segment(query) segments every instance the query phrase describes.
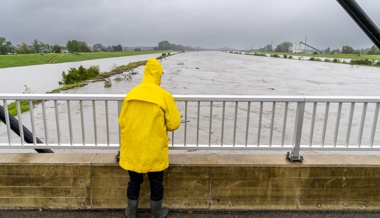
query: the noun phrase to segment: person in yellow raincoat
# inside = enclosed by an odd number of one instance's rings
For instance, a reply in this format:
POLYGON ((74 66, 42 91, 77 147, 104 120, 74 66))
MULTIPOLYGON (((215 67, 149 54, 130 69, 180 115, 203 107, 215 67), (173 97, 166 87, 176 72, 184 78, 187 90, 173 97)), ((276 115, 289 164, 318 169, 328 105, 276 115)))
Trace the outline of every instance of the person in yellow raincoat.
POLYGON ((129 173, 130 179, 127 190, 128 206, 125 211, 125 215, 129 218, 137 217, 137 213, 140 185, 143 181, 143 174, 147 173, 149 178, 151 193, 151 218, 166 217, 168 213, 168 208, 162 208, 163 190, 164 192, 163 181, 164 170, 168 168, 169 164, 168 143, 169 142, 168 131, 176 130, 180 124, 180 114, 173 97, 169 92, 160 87, 163 68, 160 62, 155 58, 150 58, 147 62, 145 66, 143 78, 141 83, 129 91, 124 100, 118 121, 120 128, 120 156, 119 165, 129 173))

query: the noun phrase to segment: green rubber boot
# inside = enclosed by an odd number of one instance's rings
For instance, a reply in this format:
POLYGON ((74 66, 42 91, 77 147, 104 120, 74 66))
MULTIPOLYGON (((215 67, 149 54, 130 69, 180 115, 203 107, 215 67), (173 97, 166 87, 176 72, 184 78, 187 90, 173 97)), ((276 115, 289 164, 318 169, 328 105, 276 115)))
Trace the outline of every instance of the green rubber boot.
POLYGON ((137 212, 138 206, 138 200, 132 200, 128 199, 128 206, 125 210, 125 214, 127 218, 138 218, 137 212))
POLYGON ((154 201, 152 200, 150 201, 151 207, 151 218, 163 218, 167 217, 169 210, 166 208, 162 208, 162 200, 158 201, 154 201))

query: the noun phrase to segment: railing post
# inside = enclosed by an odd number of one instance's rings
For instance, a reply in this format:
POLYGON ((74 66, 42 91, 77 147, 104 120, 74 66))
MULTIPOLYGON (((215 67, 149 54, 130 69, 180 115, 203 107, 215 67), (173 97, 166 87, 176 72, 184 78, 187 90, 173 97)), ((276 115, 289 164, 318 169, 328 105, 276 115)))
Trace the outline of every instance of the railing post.
MULTIPOLYGON (((117 101, 118 109, 118 113, 117 120, 120 115, 123 103, 123 101, 117 101)), ((120 130, 120 126, 118 124, 119 143, 119 147, 120 149, 121 137, 120 130)), ((115 160, 118 161, 120 160, 120 150, 119 150, 115 157, 115 160)))
POLYGON ((293 151, 291 151, 287 152, 287 159, 291 161, 292 162, 302 162, 303 160, 303 156, 300 155, 300 147, 302 131, 303 122, 305 106, 305 102, 304 101, 302 102, 298 102, 297 105, 297 109, 295 122, 294 133, 293 143, 294 147, 293 151))

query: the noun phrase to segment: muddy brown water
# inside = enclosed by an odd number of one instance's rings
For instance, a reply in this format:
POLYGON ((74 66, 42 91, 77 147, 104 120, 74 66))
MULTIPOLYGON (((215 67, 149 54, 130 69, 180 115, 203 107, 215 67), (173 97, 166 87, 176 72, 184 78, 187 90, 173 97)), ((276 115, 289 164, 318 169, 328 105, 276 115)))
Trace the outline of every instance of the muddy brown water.
MULTIPOLYGON (((294 60, 234 54, 223 52, 188 52, 174 55, 161 60, 166 73, 162 78, 161 86, 175 95, 258 95, 295 96, 380 96, 378 85, 380 80, 380 69, 375 67, 353 66, 346 64, 339 64, 319 62, 313 62, 305 60, 294 60)), ((143 67, 136 68, 137 74, 132 76, 132 80, 117 82, 111 78, 112 84, 111 88, 105 88, 103 82, 90 83, 84 87, 63 92, 71 94, 125 94, 134 86, 140 83, 143 73, 143 67)), ((248 140, 250 144, 268 144, 270 131, 271 104, 265 105, 267 109, 263 116, 267 119, 262 122, 261 136, 257 137, 259 104, 253 104, 250 128, 252 132, 248 140)), ((278 104, 276 110, 280 111, 276 118, 273 135, 272 144, 280 144, 283 137, 286 144, 291 144, 294 124, 295 105, 289 105, 289 123, 286 129, 286 134, 282 136, 282 117, 285 104, 278 104)), ((342 111, 338 142, 344 145, 349 105, 344 105, 342 111)), ((208 143, 209 131, 208 115, 206 112, 201 118, 199 137, 203 139, 202 143, 208 143)), ((196 134, 196 105, 189 105, 189 110, 193 115, 189 116, 186 122, 188 134, 196 134)), ((322 129, 324 116, 318 114, 316 122, 313 143, 321 143, 322 129)), ((307 145, 310 136, 309 129, 311 116, 310 112, 306 112, 302 143, 307 145)), ((230 142, 232 138, 233 117, 227 116, 225 124, 225 135, 223 140, 230 142)), ((364 133, 365 143, 367 143, 374 110, 374 107, 370 106, 367 113, 367 119, 364 133)), ((213 114, 214 118, 212 125, 216 127, 221 126, 221 105, 216 103, 213 114)), ((245 137, 244 133, 246 126, 244 122, 238 126, 237 144, 243 144, 245 137)), ((221 129, 215 128, 212 133, 211 139, 212 143, 221 144, 221 129)), ((126 64, 131 59, 125 58, 123 63, 110 59, 103 65, 103 69, 117 65, 126 64)), ((116 120, 111 120, 112 132, 112 142, 117 143, 118 137, 116 120)), ((354 121, 353 131, 350 142, 356 144, 359 118, 354 121)), ((178 143, 182 143, 184 122, 176 133, 174 140, 178 143)), ((247 110, 246 105, 239 105, 238 119, 243 120, 247 110)), ((330 105, 330 120, 336 120, 336 105, 330 105)), ((0 143, 6 142, 6 135, 3 124, 0 128, 0 143)), ((326 135, 325 143, 331 145, 334 135, 331 133, 326 135)), ((150 55, 145 55, 138 57, 133 56, 133 61, 146 60, 150 55)), ((323 115, 326 105, 322 104, 318 108, 319 113, 323 115)), ((331 124, 327 124, 328 133, 333 131, 335 126, 331 124)), ((190 144, 196 143, 193 136, 186 142, 190 144)), ((234 111, 234 105, 227 105, 227 110, 234 111)), ((184 108, 183 104, 177 103, 182 113, 184 108)), ((361 105, 354 113, 361 114, 361 105)), ((102 59, 97 61, 91 61, 92 65, 103 61, 102 59)), ((37 124, 38 131, 42 131, 43 127, 37 124)), ((81 132, 80 127, 73 132, 81 132)), ((24 71, 28 71, 28 67, 23 67, 24 71)), ((105 131, 101 126, 99 132, 105 131)), ((308 111, 313 110, 308 105, 308 111)), ((90 129, 86 134, 92 134, 90 129)), ((31 116, 25 113, 24 117, 31 116)), ((64 114, 62 119, 66 120, 64 114)))

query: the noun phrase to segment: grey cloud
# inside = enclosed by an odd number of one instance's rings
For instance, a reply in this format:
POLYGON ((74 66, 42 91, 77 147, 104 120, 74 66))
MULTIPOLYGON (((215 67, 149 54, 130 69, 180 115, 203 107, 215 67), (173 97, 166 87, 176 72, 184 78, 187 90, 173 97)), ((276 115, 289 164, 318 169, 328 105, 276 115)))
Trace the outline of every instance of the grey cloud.
MULTIPOLYGON (((229 1, 207 0, 200 1, 188 0, 127 0, 68 0, 62 1, 40 0, 3 0, 0 9, 0 36, 5 37, 14 44, 25 42, 29 43, 36 39, 52 44, 66 44, 67 40, 74 39, 84 41, 89 44, 102 43, 106 45, 121 44, 127 46, 156 45, 159 41, 166 40, 178 44, 215 48, 226 46, 242 49, 263 46, 270 43, 278 44, 284 41, 304 40, 307 35, 309 43, 320 48, 339 48, 343 45, 348 44, 358 48, 365 46, 370 47, 372 43, 335 0, 265 0, 241 0, 229 1)), ((380 1, 366 0, 356 0, 376 24, 380 26, 380 14, 376 12, 380 5, 380 1)))

